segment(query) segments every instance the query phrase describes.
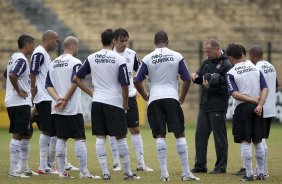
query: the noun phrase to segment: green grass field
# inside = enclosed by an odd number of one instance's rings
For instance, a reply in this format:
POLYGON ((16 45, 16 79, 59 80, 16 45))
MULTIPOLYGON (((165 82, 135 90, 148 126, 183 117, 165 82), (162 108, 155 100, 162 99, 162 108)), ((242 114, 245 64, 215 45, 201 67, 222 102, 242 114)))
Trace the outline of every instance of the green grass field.
MULTIPOLYGON (((151 132, 149 128, 144 127, 141 132, 143 139, 145 155, 145 160, 148 165, 154 169, 154 172, 149 173, 137 172, 137 174, 141 176, 141 180, 137 181, 123 181, 123 172, 111 172, 111 180, 108 181, 100 180, 77 179, 79 172, 72 172, 71 174, 77 178, 75 179, 68 180, 58 179, 58 175, 50 175, 36 176, 26 179, 17 179, 8 177, 9 159, 9 144, 11 136, 6 129, 0 130, 0 160, 0 183, 4 184, 9 183, 41 184, 46 183, 50 184, 99 183, 144 183, 148 184, 159 183, 160 171, 156 151, 155 140, 151 137, 151 132)), ((229 153, 229 157, 227 170, 227 174, 218 175, 204 174, 198 174, 196 175, 202 179, 197 183, 241 183, 241 177, 232 175, 232 173, 238 170, 242 166, 242 162, 240 154, 240 145, 233 143, 230 123, 228 123, 229 153)), ((272 125, 270 138, 268 142, 269 152, 269 158, 268 158, 270 178, 267 180, 261 182, 265 183, 282 183, 282 162, 281 158, 282 146, 281 136, 282 132, 282 124, 275 123, 272 125)), ((184 183, 180 181, 181 169, 180 161, 176 152, 175 144, 175 140, 172 134, 168 134, 167 139, 167 150, 168 166, 170 177, 170 183, 184 183)), ((101 176, 101 173, 96 156, 95 149, 95 138, 91 134, 91 130, 87 128, 88 166, 90 171, 91 172, 101 176)), ((195 124, 190 123, 186 127, 186 139, 188 144, 189 154, 189 163, 191 169, 193 167, 195 154, 194 138, 195 132, 195 124)), ((39 158, 39 148, 38 143, 39 135, 39 131, 35 130, 31 145, 31 151, 29 165, 33 170, 37 170, 39 158)), ((210 138, 208 150, 208 169, 212 171, 215 161, 215 152, 212 135, 210 138)), ((68 159, 73 165, 78 166, 78 162, 75 155, 74 148, 74 140, 68 140, 68 159)), ((136 168, 136 162, 130 139, 129 139, 128 144, 131 151, 131 166, 134 171, 136 168)), ((108 164, 109 168, 112 168, 112 158, 109 149, 109 144, 107 144, 108 152, 108 164)), ((255 164, 255 161, 253 161, 253 168, 255 164)), ((258 183, 262 181, 254 181, 258 183)))

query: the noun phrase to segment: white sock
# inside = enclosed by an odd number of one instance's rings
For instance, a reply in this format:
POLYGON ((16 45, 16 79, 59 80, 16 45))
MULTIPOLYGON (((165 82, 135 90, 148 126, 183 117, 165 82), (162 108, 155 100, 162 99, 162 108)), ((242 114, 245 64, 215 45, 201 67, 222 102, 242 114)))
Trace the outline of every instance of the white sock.
POLYGON ((115 137, 114 136, 110 136, 109 141, 110 139, 110 146, 112 154, 114 161, 114 165, 118 165, 116 164, 120 165, 119 156, 117 145, 117 142, 115 137))
POLYGON ((56 146, 57 138, 56 136, 52 136, 51 138, 50 136, 50 140, 48 154, 48 163, 52 166, 54 165, 55 151, 56 146))
POLYGON ((78 140, 77 142, 76 140, 75 148, 77 159, 79 160, 80 166, 80 172, 84 174, 85 174, 89 173, 87 167, 87 151, 86 147, 85 140, 78 140))
POLYGON ((134 134, 136 135, 131 135, 132 143, 134 149, 136 154, 137 164, 138 166, 145 165, 144 158, 143 143, 142 139, 141 134, 134 134))
POLYGON ((66 166, 68 164, 67 155, 67 144, 66 142, 65 153, 65 160, 66 166))
POLYGON ((56 158, 57 156, 58 164, 59 171, 62 175, 65 171, 65 153, 66 141, 65 141, 61 139, 57 139, 56 148, 56 158))
POLYGON ((49 136, 42 134, 41 133, 39 141, 40 151, 40 164, 39 169, 42 170, 47 168, 48 167, 47 162, 48 158, 49 146, 50 140, 50 136, 49 136))
POLYGON ((257 143, 259 144, 254 144, 256 158, 258 173, 257 172, 258 176, 260 174, 264 174, 264 170, 265 156, 265 151, 262 143, 257 143))
POLYGON ((157 148, 157 152, 160 165, 161 169, 161 176, 166 177, 168 177, 169 176, 167 168, 167 151, 165 138, 157 138, 156 140, 157 148))
POLYGON ((10 152, 10 173, 13 173, 18 171, 17 164, 20 157, 21 143, 21 141, 19 140, 11 139, 10 144, 10 148, 9 146, 10 152))
POLYGON ((122 139, 117 140, 117 144, 118 150, 121 160, 124 171, 124 173, 130 176, 132 175, 132 172, 130 166, 130 159, 128 146, 126 140, 126 138, 122 138, 122 139))
POLYGON ((20 155, 21 161, 21 171, 24 171, 28 170, 28 163, 30 151, 30 139, 22 139, 21 142, 21 157, 20 155))
POLYGON ((266 139, 262 139, 262 143, 264 148, 265 154, 264 170, 264 172, 265 176, 268 172, 267 158, 268 154, 268 147, 266 141, 266 139))
POLYGON ((241 143, 241 155, 244 165, 245 170, 246 168, 246 173, 247 177, 251 177, 253 175, 252 162, 252 147, 250 143, 241 143))
POLYGON ((109 174, 109 171, 107 165, 107 159, 106 146, 105 142, 106 144, 106 138, 100 138, 96 137, 96 152, 99 163, 102 171, 103 175, 105 174, 109 174))
POLYGON ((182 164, 182 176, 187 175, 185 176, 189 176, 191 173, 189 168, 188 159, 188 148, 185 137, 180 138, 176 139, 176 146, 178 154, 182 164))

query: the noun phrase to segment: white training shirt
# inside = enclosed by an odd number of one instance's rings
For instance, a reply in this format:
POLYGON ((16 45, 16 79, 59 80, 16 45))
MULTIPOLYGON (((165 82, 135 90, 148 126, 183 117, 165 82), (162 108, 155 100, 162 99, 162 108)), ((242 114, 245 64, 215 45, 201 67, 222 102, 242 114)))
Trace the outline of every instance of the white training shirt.
POLYGON ((48 92, 45 88, 45 84, 46 78, 50 63, 52 62, 50 57, 46 50, 45 50, 43 46, 39 45, 34 51, 32 55, 31 64, 31 71, 29 71, 35 75, 36 75, 36 79, 37 93, 34 98, 34 101, 32 101, 36 104, 41 102, 42 101, 51 101, 52 99, 48 92))
POLYGON ((115 48, 114 51, 115 52, 119 54, 125 58, 128 71, 129 79, 130 79, 129 92, 129 97, 133 97, 136 96, 137 91, 135 87, 134 88, 133 79, 133 73, 134 71, 137 72, 139 64, 139 60, 137 56, 135 51, 131 49, 127 48, 122 53, 118 52, 115 48))
POLYGON ((6 107, 10 107, 17 106, 27 105, 31 106, 31 97, 30 88, 31 90, 30 83, 30 76, 29 78, 30 73, 29 64, 26 57, 25 57, 23 53, 17 52, 10 57, 5 74, 6 79, 7 77, 6 86, 6 94, 5 99, 6 107), (17 76, 19 88, 26 92, 29 96, 25 98, 20 97, 17 92, 12 85, 9 77, 9 73, 12 73, 17 76))
POLYGON ((147 74, 150 81, 150 92, 148 104, 155 100, 167 98, 171 98, 179 100, 178 95, 178 75, 179 73, 182 80, 190 80, 190 75, 183 56, 179 53, 165 47, 163 48, 157 48, 152 52, 144 57, 135 77, 134 80, 141 82, 145 79, 147 74))
POLYGON ((265 103, 263 107, 263 117, 266 118, 270 117, 274 117, 276 112, 276 104, 275 106, 276 100, 276 81, 277 77, 276 75, 276 71, 273 65, 268 62, 268 61, 263 60, 256 63, 256 67, 261 71, 264 76, 265 79, 268 87, 269 89, 268 95, 266 99, 265 103))
POLYGON ((103 49, 94 53, 87 57, 87 59, 79 70, 76 75, 77 77, 82 78, 91 73, 92 79, 92 83, 94 87, 93 102, 98 102, 111 105, 118 107, 123 108, 123 103, 121 86, 129 86, 129 80, 127 68, 125 58, 121 56, 113 51, 108 49, 103 49))
MULTIPOLYGON (((228 91, 230 95, 234 92, 237 91, 241 94, 242 94, 255 98, 259 97, 262 89, 266 87, 267 87, 265 80, 262 74, 253 63, 249 62, 242 62, 235 64, 233 68, 228 71, 227 73, 228 91)), ((235 110, 236 106, 244 102, 234 99, 233 102, 233 110, 235 110)))
MULTIPOLYGON (((70 54, 63 54, 54 60, 50 65, 46 80, 46 88, 49 87, 54 87, 58 95, 63 98, 72 84, 72 79, 73 77, 81 66, 81 61, 70 54)), ((52 99, 52 110, 51 114, 67 115, 71 115, 82 114, 81 95, 81 91, 78 87, 71 97, 68 101, 66 107, 61 111, 56 111, 55 112, 54 107, 57 103, 55 99, 52 99)))

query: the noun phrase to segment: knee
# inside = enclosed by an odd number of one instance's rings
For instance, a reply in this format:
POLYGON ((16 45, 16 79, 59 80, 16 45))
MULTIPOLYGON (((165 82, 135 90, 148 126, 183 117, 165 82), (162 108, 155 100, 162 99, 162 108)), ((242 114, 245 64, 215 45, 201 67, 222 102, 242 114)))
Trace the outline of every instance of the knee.
POLYGON ((132 135, 139 134, 140 134, 140 128, 139 127, 135 127, 133 128, 129 128, 130 132, 132 135))

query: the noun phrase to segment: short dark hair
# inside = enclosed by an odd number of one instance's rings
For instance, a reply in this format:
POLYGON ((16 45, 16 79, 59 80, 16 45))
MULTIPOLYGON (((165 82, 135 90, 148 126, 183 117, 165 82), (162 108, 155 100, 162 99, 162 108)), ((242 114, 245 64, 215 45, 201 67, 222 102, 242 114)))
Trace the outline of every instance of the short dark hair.
POLYGON ((103 46, 107 46, 111 45, 112 42, 115 38, 115 34, 113 30, 111 29, 106 29, 103 33, 102 31, 101 37, 101 41, 103 45, 103 46))
POLYGON ((114 31, 114 32, 116 36, 116 38, 117 40, 120 36, 121 38, 128 37, 129 39, 129 35, 127 30, 123 28, 119 28, 114 31))
POLYGON ((228 56, 230 56, 236 59, 240 59, 242 56, 242 47, 240 45, 232 43, 233 44, 229 44, 226 50, 227 57, 228 56))
POLYGON ((241 47, 243 55, 245 55, 245 57, 247 53, 246 52, 246 48, 242 45, 238 45, 241 47))
POLYGON ((263 51, 262 47, 258 45, 255 45, 251 47, 250 52, 249 50, 250 55, 258 56, 259 57, 263 57, 263 51))
POLYGON ((168 42, 168 36, 166 32, 162 31, 158 31, 155 35, 155 36, 154 40, 155 44, 166 43, 168 42))
POLYGON ((31 36, 24 34, 22 35, 18 38, 18 48, 20 49, 24 48, 24 47, 27 43, 31 43, 34 42, 35 39, 31 36))

